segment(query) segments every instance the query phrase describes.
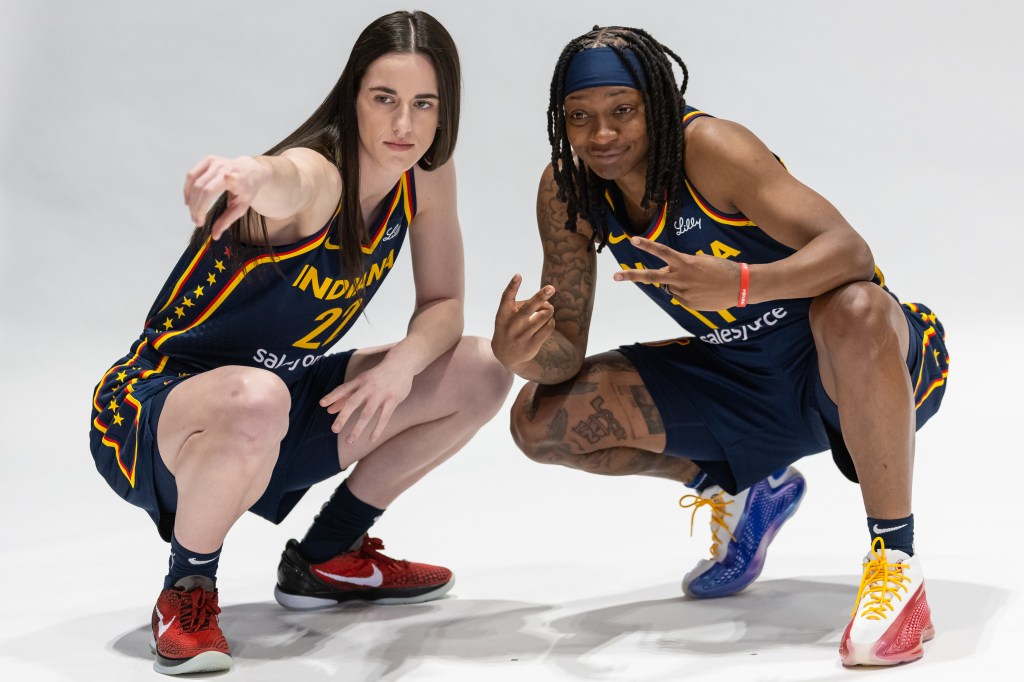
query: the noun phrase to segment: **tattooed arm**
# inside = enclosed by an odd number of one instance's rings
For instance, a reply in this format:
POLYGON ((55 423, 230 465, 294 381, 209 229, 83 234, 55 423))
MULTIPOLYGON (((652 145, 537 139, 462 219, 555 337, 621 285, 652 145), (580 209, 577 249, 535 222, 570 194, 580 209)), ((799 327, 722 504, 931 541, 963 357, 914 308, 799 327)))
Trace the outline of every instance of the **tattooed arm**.
POLYGON ((548 166, 542 176, 537 197, 537 218, 544 256, 541 290, 525 301, 515 301, 515 295, 520 284, 518 274, 506 289, 497 315, 492 347, 496 356, 509 369, 523 378, 542 384, 555 384, 568 380, 578 373, 585 357, 593 304, 596 256, 592 249, 588 249, 591 227, 584 221, 579 221, 576 234, 564 228, 567 216, 565 203, 558 199, 552 168, 548 166))

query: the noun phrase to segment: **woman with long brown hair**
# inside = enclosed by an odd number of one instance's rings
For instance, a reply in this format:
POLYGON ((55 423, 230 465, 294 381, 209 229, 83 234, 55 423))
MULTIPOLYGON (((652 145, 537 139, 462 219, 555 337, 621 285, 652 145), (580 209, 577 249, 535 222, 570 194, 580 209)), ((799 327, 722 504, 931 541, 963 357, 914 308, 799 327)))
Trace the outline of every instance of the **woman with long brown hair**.
POLYGON ((456 47, 444 27, 426 12, 396 12, 375 20, 360 35, 338 82, 317 110, 303 125, 261 157, 207 157, 187 173, 183 198, 197 227, 188 246, 154 302, 141 335, 100 380, 93 397, 91 447, 97 468, 117 494, 148 512, 171 547, 169 570, 151 618, 156 671, 171 674, 227 669, 231 653, 218 624, 217 563, 226 533, 246 509, 279 523, 310 486, 350 467, 352 472, 323 507, 302 541, 290 541, 282 554, 275 596, 287 608, 315 608, 352 600, 402 604, 435 599, 451 589, 453 576, 447 568, 390 559, 367 530, 397 496, 458 450, 498 411, 511 385, 511 375, 493 358, 487 340, 463 337, 463 264, 452 157, 459 124, 460 70, 456 47), (407 235, 411 245, 416 304, 404 339, 390 346, 326 354, 361 314, 393 266, 407 235))

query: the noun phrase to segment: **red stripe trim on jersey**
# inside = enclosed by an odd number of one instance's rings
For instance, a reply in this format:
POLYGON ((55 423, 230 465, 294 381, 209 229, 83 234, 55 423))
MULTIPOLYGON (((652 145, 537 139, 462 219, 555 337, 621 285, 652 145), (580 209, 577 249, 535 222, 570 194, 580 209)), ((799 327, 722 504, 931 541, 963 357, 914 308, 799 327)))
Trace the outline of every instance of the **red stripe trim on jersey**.
POLYGON ((105 409, 98 403, 100 393, 110 375, 115 372, 129 367, 137 361, 141 355, 143 349, 147 344, 149 340, 143 340, 137 348, 135 353, 126 362, 112 366, 103 376, 97 386, 94 395, 94 407, 99 414, 105 409))
MULTIPOLYGON (((915 382, 914 391, 915 397, 920 390, 923 377, 923 372, 925 364, 928 360, 927 353, 932 337, 936 336, 937 332, 934 327, 929 327, 924 331, 922 344, 921 357, 921 364, 918 376, 915 382)), ((943 370, 941 378, 936 378, 928 385, 923 394, 916 402, 915 408, 919 408, 927 399, 936 388, 944 384, 948 373, 948 368, 943 370)))
MULTIPOLYGON (((160 361, 154 369, 142 371, 138 376, 131 379, 123 388, 127 397, 134 392, 134 384, 141 380, 162 372, 170 358, 163 356, 160 361)), ((97 415, 92 424, 101 432, 105 434, 109 427, 109 423, 103 423, 100 418, 106 409, 98 406, 98 391, 94 399, 94 403, 97 407, 97 415)), ((115 366, 113 369, 128 367, 139 357, 135 355, 131 362, 121 365, 115 366)), ((109 372, 104 376, 109 376, 109 372)))
POLYGON ((308 252, 322 245, 329 234, 329 229, 323 229, 321 233, 306 243, 298 245, 290 250, 261 256, 246 262, 232 277, 224 287, 211 302, 193 322, 181 330, 169 330, 157 336, 153 343, 153 348, 158 349, 168 339, 194 328, 206 320, 223 302, 238 285, 243 278, 257 267, 264 264, 289 259, 308 252))
POLYGON ((138 454, 137 442, 138 430, 138 418, 141 411, 141 405, 137 400, 130 396, 126 396, 125 400, 133 406, 135 413, 133 423, 135 427, 136 441, 136 445, 130 466, 127 465, 122 458, 122 452, 123 444, 116 440, 110 437, 104 432, 104 436, 101 439, 101 443, 113 449, 114 453, 119 469, 129 482, 133 489, 135 486, 135 477, 138 454))
MULTIPOLYGON (((662 232, 667 221, 667 203, 663 203, 661 212, 657 220, 645 235, 640 235, 649 240, 656 240, 662 232)), ((609 234, 609 242, 616 245, 630 237, 620 229, 620 234, 609 234)), ((609 204, 611 201, 609 196, 609 204)))
POLYGON ((415 174, 412 168, 407 173, 408 179, 406 191, 407 218, 410 224, 415 216, 416 212, 416 197, 415 174))
POLYGON ((723 213, 717 210, 700 195, 688 180, 684 180, 686 187, 699 208, 707 215, 717 222, 735 227, 756 226, 756 224, 741 214, 729 214, 723 213))
POLYGON ((948 370, 943 370, 942 377, 934 380, 929 386, 922 397, 916 402, 915 408, 920 408, 921 406, 927 399, 935 389, 944 384, 948 374, 948 370))
MULTIPOLYGON (((406 171, 399 180, 395 193, 390 204, 389 208, 384 215, 380 225, 371 240, 369 244, 362 244, 361 248, 364 254, 372 254, 382 239, 386 231, 387 226, 396 208, 407 193, 409 171, 406 171)), ((408 209, 405 214, 408 216, 408 209)))
MULTIPOLYGON (((166 303, 158 310, 156 314, 163 312, 177 297, 181 292, 184 287, 186 282, 195 270, 200 260, 210 247, 211 242, 211 238, 208 237, 175 285, 166 303)), ((145 324, 148 326, 150 321, 145 324)))
POLYGON ((109 426, 99 421, 98 415, 94 422, 95 427, 104 434, 101 439, 101 443, 113 449, 117 464, 119 469, 128 481, 131 487, 135 488, 138 453, 138 428, 142 407, 141 403, 132 395, 134 388, 133 384, 139 380, 161 372, 166 365, 168 358, 164 356, 156 369, 144 371, 139 377, 132 380, 124 389, 125 393, 121 407, 127 404, 133 408, 134 414, 132 422, 135 432, 135 442, 130 465, 126 464, 122 456, 122 451, 124 444, 110 436, 107 431, 109 426))
POLYGON ((673 345, 678 345, 683 346, 688 345, 692 342, 692 337, 681 337, 683 338, 672 339, 663 341, 647 342, 642 342, 641 345, 652 347, 665 347, 673 345))
POLYGON ((692 120, 697 117, 704 116, 711 116, 700 110, 694 110, 684 115, 682 121, 684 126, 692 120))

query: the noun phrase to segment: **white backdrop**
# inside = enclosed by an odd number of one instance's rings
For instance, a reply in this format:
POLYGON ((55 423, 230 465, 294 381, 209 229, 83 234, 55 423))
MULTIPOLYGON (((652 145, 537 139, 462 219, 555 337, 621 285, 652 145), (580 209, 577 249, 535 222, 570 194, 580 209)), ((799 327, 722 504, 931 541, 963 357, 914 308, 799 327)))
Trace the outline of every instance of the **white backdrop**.
MULTIPOLYGON (((433 0, 417 3, 445 23, 459 45, 464 71, 463 118, 457 155, 461 219, 467 254, 467 333, 490 336, 496 299, 513 272, 524 273, 527 289, 539 283, 540 249, 534 226, 535 184, 549 155, 544 128, 550 72, 564 43, 598 23, 643 26, 681 55, 690 69, 689 103, 748 126, 782 157, 795 175, 830 199, 868 240, 891 288, 906 300, 925 301, 946 325, 953 362, 946 405, 919 436, 916 499, 919 540, 940 635, 916 674, 1003 666, 1011 660, 1009 629, 1020 627, 1019 589, 1006 571, 1020 568, 1014 481, 1021 468, 1010 433, 1021 404, 1005 361, 1019 336, 1017 255, 1024 245, 1014 214, 1024 171, 1022 66, 1018 45, 1024 10, 1011 0, 926 2, 540 2, 488 3, 433 0)), ((117 499, 94 472, 87 445, 89 394, 100 374, 136 337, 152 299, 187 241, 190 224, 179 194, 185 171, 202 156, 258 153, 288 134, 316 107, 336 80, 358 32, 392 3, 228 1, 59 3, 3 0, 0 13, 0 351, 4 364, 0 577, 12 592, 0 613, 0 658, 23 679, 78 679, 88 670, 128 680, 148 669, 143 630, 167 555, 145 516, 117 499), (76 652, 68 665, 51 657, 55 650, 76 652)), ((454 460, 400 499, 379 526, 397 554, 452 565, 460 575, 459 599, 381 617, 362 611, 342 629, 329 617, 285 622, 269 601, 274 569, 284 539, 301 533, 330 487, 317 487, 279 529, 246 517, 229 538, 221 573, 226 628, 239 656, 238 679, 276 679, 294 667, 357 678, 548 678, 659 679, 679 673, 805 679, 839 675, 834 648, 852 600, 867 539, 857 489, 845 483, 824 456, 804 462, 812 486, 803 510, 778 539, 762 583, 743 601, 680 609, 676 580, 706 549, 703 517, 694 541, 684 540, 689 519, 673 505, 680 491, 663 481, 602 479, 534 465, 516 454, 501 414, 454 460), (274 646, 281 630, 323 635, 310 647, 274 646), (769 614, 778 609, 814 625, 787 629, 769 614), (836 609, 826 623, 812 618, 823 599, 836 609), (277 625, 245 630, 253 614, 277 625), (654 611, 629 611, 638 601, 654 611)), ((604 256, 590 350, 677 334, 674 324, 628 284, 612 283, 613 260, 604 256)), ((411 272, 405 255, 362 322, 341 342, 345 348, 394 341, 402 335, 411 307, 411 272)))

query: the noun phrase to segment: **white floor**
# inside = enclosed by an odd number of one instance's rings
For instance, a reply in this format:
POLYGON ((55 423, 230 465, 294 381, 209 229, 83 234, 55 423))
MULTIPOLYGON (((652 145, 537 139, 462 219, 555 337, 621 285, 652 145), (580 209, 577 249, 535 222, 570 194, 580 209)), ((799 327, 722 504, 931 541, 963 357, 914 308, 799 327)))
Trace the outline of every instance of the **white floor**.
MULTIPOLYGON (((482 21, 477 2, 424 0, 417 5, 443 20, 460 45, 466 86, 459 146, 460 204, 467 258, 467 330, 488 335, 501 289, 516 271, 534 288, 541 264, 533 217, 536 180, 549 153, 542 125, 551 69, 561 44, 595 23, 644 26, 687 59, 693 78, 686 97, 695 105, 750 127, 864 234, 897 293, 934 306, 951 336, 952 370, 945 407, 919 435, 914 509, 937 635, 921 661, 897 669, 843 670, 836 651, 853 602, 868 538, 858 488, 844 481, 825 454, 800 463, 810 487, 802 509, 775 540, 761 581, 736 598, 707 602, 683 600, 678 581, 708 549, 707 515, 698 517, 693 539, 678 487, 655 479, 606 479, 534 464, 516 453, 500 415, 458 456, 400 499, 375 528, 395 556, 449 565, 458 583, 445 601, 409 607, 353 607, 312 614, 285 612, 271 598, 278 556, 288 537, 300 536, 334 483, 317 487, 280 528, 246 516, 230 534, 221 565, 222 622, 236 656, 229 680, 527 680, 856 680, 878 676, 898 682, 1014 679, 1022 630, 1021 446, 1015 432, 1022 412, 1014 354, 1024 331, 1019 314, 1019 255, 1024 245, 1014 214, 1022 174, 1021 5, 1008 0, 878 3, 741 2, 715 3, 516 0, 499 6, 482 21), (529 35, 529 50, 495 51, 495 34, 515 46, 529 35)), ((87 450, 88 396, 102 368, 126 348, 190 232, 179 194, 184 172, 207 153, 235 155, 267 148, 311 112, 335 78, 359 28, 395 6, 383 0, 305 2, 51 3, 5 0, 0 30, 0 423, 0 680, 154 680, 146 627, 168 556, 147 517, 115 497, 96 474, 87 450)), ((611 283, 614 261, 604 255, 591 349, 679 333, 632 288, 611 283)), ((377 344, 402 334, 411 306, 411 268, 398 267, 346 345, 377 344)))
MULTIPOLYGON (((811 484, 804 505, 773 545, 763 577, 750 590, 734 598, 697 603, 680 597, 679 578, 708 548, 707 516, 698 517, 693 540, 688 538, 689 513, 676 506, 680 489, 655 479, 608 479, 537 465, 517 455, 500 416, 466 450, 396 503, 375 529, 395 556, 446 564, 457 572, 457 584, 449 598, 430 604, 396 607, 351 606, 312 614, 279 609, 271 595, 278 554, 287 538, 301 534, 330 487, 319 485, 280 528, 248 515, 229 536, 221 566, 222 623, 236 656, 231 680, 712 680, 827 680, 870 673, 904 681, 1010 677, 1021 629, 1019 528, 1022 516, 1014 488, 991 476, 1020 471, 1007 434, 1020 405, 1000 378, 980 336, 958 338, 949 395, 942 413, 919 434, 915 506, 919 542, 938 634, 921 661, 895 670, 849 671, 838 665, 837 646, 854 598, 867 536, 856 486, 844 482, 825 454, 800 464, 811 484)), ((82 419, 48 420, 45 410, 25 410, 44 390, 28 379, 32 361, 13 371, 13 389, 3 399, 30 417, 11 432, 4 460, 0 578, 7 589, 0 610, 0 669, 5 680, 156 680, 148 650, 148 618, 165 568, 166 552, 146 517, 115 498, 92 470, 85 443, 86 419, 80 399, 94 373, 69 361, 61 370, 75 390, 53 396, 50 410, 82 419)))

